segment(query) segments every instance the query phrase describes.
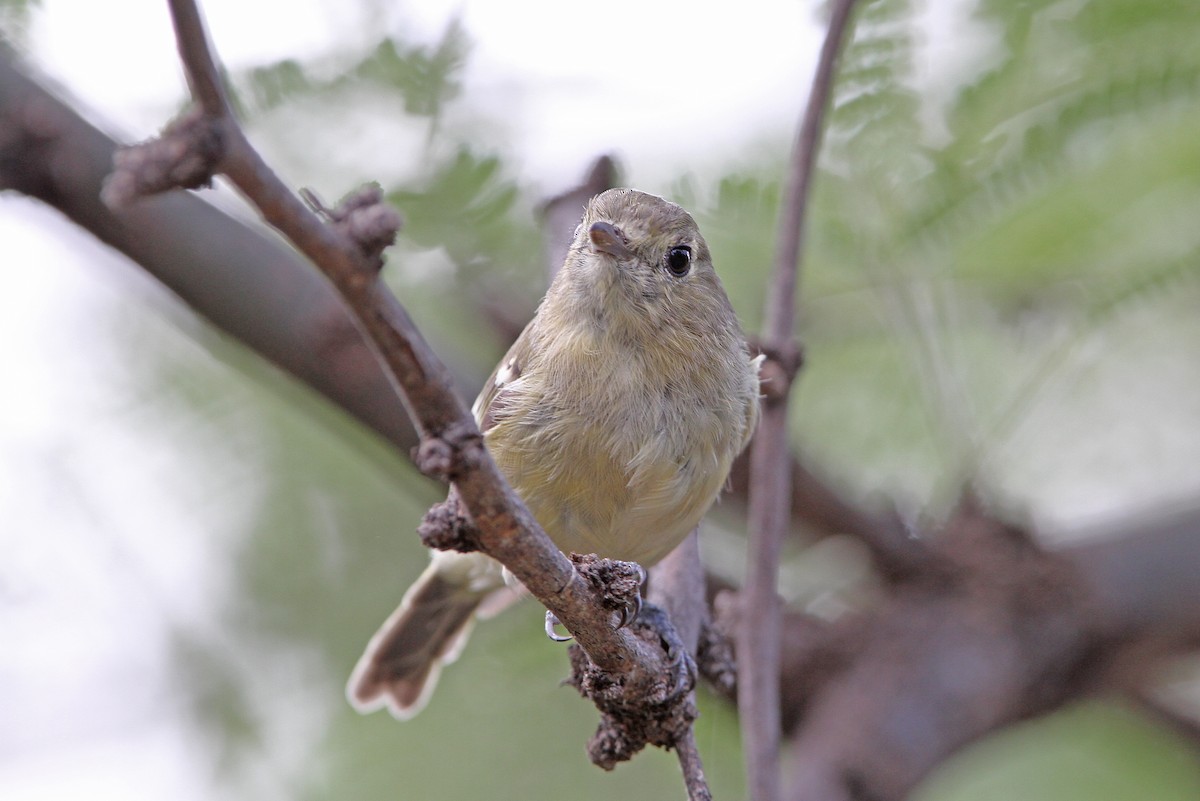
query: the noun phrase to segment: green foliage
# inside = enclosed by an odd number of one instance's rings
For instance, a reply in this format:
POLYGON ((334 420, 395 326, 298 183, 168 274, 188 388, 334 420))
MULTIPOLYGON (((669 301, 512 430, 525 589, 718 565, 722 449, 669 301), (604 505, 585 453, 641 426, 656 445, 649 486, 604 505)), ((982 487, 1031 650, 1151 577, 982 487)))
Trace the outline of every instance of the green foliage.
POLYGON ((313 92, 318 88, 318 84, 308 73, 303 63, 293 58, 287 58, 272 64, 252 68, 240 82, 239 105, 244 111, 248 106, 259 113, 274 108, 305 93, 313 92))
POLYGON ((404 97, 406 111, 411 114, 436 118, 447 103, 460 94, 458 77, 468 52, 467 38, 460 21, 456 18, 448 25, 440 40, 431 46, 407 45, 392 38, 387 38, 349 74, 351 79, 358 77, 399 91, 404 97))
MULTIPOLYGON (((485 374, 507 343, 499 340, 480 309, 516 310, 509 315, 516 322, 530 317, 545 280, 540 253, 540 234, 532 217, 535 200, 512 176, 501 155, 478 143, 475 130, 445 130, 441 121, 446 110, 461 93, 461 73, 471 46, 460 20, 453 19, 434 43, 416 43, 395 35, 385 36, 365 52, 324 54, 305 61, 289 58, 248 70, 233 79, 239 104, 253 119, 263 120, 299 107, 316 119, 299 124, 289 119, 286 139, 305 141, 301 129, 328 124, 329 108, 338 108, 345 119, 365 105, 382 109, 387 120, 408 115, 407 120, 424 126, 425 147, 405 164, 369 167, 370 177, 385 186, 388 200, 403 212, 404 224, 386 276, 408 304, 426 332, 449 348, 448 360, 485 374), (414 276, 412 266, 420 263, 434 268, 414 276), (459 298, 466 302, 447 303, 446 298, 459 298)), ((348 129, 349 142, 362 132, 348 129)), ((344 139, 338 146, 353 152, 344 139)))
POLYGON ((1185 801, 1200 797, 1200 771, 1192 747, 1122 708, 1093 704, 1067 710, 1043 720, 1021 726, 970 748, 940 769, 914 795, 914 801, 1007 801, 1012 798, 1027 801, 1185 801))
MULTIPOLYGON (((944 107, 931 106, 914 81, 914 9, 903 0, 880 0, 863 6, 841 67, 811 216, 801 291, 809 362, 794 414, 799 437, 865 493, 885 487, 926 504, 935 487, 948 492, 1006 444, 1014 424, 1036 407, 1046 376, 1081 367, 1078 345, 1104 336, 1133 307, 1160 303, 1175 292, 1195 293, 1200 275, 1200 229, 1193 223, 1200 208, 1200 54, 1192 44, 1200 33, 1200 18, 1184 4, 1165 2, 1067 3, 983 3, 973 23, 998 39, 944 107), (1051 336, 1030 340, 1031 323, 1051 336)), ((724 263, 768 263, 775 208, 757 196, 773 193, 781 163, 755 174, 723 179, 715 203, 701 212, 724 263)), ((746 271, 759 286, 765 273, 755 266, 746 271)))
POLYGON ((452 158, 436 165, 431 174, 416 187, 402 187, 388 194, 388 200, 405 211, 404 237, 420 248, 443 248, 457 266, 466 271, 464 277, 470 281, 484 279, 501 265, 523 259, 530 260, 536 251, 537 235, 528 224, 522 226, 515 223, 519 190, 515 182, 502 174, 502 160, 496 155, 479 156, 466 146, 459 148, 452 158))
POLYGON ((343 54, 332 59, 326 58, 311 64, 291 58, 253 68, 236 79, 235 84, 243 106, 257 113, 263 113, 307 95, 334 93, 366 85, 382 91, 400 95, 405 113, 436 120, 447 104, 459 96, 461 89, 460 75, 469 51, 469 42, 461 22, 456 18, 449 23, 438 41, 431 44, 414 44, 395 36, 385 36, 366 54, 343 54), (331 67, 329 61, 350 63, 331 67))

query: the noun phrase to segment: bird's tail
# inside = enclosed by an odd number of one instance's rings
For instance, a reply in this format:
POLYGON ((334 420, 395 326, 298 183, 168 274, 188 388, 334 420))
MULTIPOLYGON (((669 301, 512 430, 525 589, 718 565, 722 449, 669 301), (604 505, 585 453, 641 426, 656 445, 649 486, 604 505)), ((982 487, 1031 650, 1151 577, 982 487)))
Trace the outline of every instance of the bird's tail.
POLYGON ((423 708, 436 683, 441 666, 454 660, 463 649, 478 608, 496 591, 505 589, 500 565, 482 554, 474 553, 435 552, 433 561, 406 593, 400 605, 373 637, 353 672, 347 686, 347 699, 360 712, 370 712, 386 706, 394 717, 405 721, 423 708))

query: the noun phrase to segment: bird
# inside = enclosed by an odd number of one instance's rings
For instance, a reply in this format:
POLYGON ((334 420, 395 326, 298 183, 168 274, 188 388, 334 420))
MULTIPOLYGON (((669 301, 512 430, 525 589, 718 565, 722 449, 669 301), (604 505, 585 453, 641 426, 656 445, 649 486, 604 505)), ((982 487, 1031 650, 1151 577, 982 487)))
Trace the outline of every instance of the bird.
MULTIPOLYGON (((711 253, 692 216, 679 205, 652 194, 623 188, 607 190, 588 201, 564 261, 533 317, 490 376, 472 408, 489 454, 543 529, 564 553, 592 554, 651 566, 673 550, 698 524, 725 486, 732 463, 749 442, 759 417, 759 357, 752 357, 731 303, 713 266, 711 253)), ((511 590, 503 567, 485 554, 435 550, 428 566, 370 642, 346 685, 349 703, 363 713, 386 707, 399 720, 409 719, 426 705, 442 666, 458 657, 475 619, 511 590)))

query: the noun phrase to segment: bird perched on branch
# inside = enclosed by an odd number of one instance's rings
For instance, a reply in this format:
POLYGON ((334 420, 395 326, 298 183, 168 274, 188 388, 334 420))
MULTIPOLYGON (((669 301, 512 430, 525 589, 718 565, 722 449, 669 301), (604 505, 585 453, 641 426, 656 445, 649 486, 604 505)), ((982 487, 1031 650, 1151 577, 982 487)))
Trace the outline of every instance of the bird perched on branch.
MULTIPOLYGON (((560 549, 652 565, 677 546, 699 522, 724 486, 733 460, 749 441, 758 417, 758 360, 750 358, 742 331, 694 220, 680 205, 631 189, 612 189, 590 200, 565 260, 534 317, 492 374, 472 409, 489 452, 541 526, 560 549)), ((484 554, 440 551, 371 641, 346 689, 351 703, 362 712, 386 707, 403 720, 417 713, 427 700, 441 665, 457 656, 481 603, 506 585, 501 565, 484 554)))

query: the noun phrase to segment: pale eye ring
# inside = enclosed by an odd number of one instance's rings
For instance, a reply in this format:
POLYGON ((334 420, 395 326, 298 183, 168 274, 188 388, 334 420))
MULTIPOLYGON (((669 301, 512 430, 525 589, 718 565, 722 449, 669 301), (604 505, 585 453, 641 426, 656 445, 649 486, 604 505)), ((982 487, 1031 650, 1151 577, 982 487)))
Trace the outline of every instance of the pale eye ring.
POLYGON ((692 253, 690 247, 683 245, 673 247, 668 250, 664 258, 664 264, 668 272, 672 275, 679 278, 686 276, 691 268, 692 253))

